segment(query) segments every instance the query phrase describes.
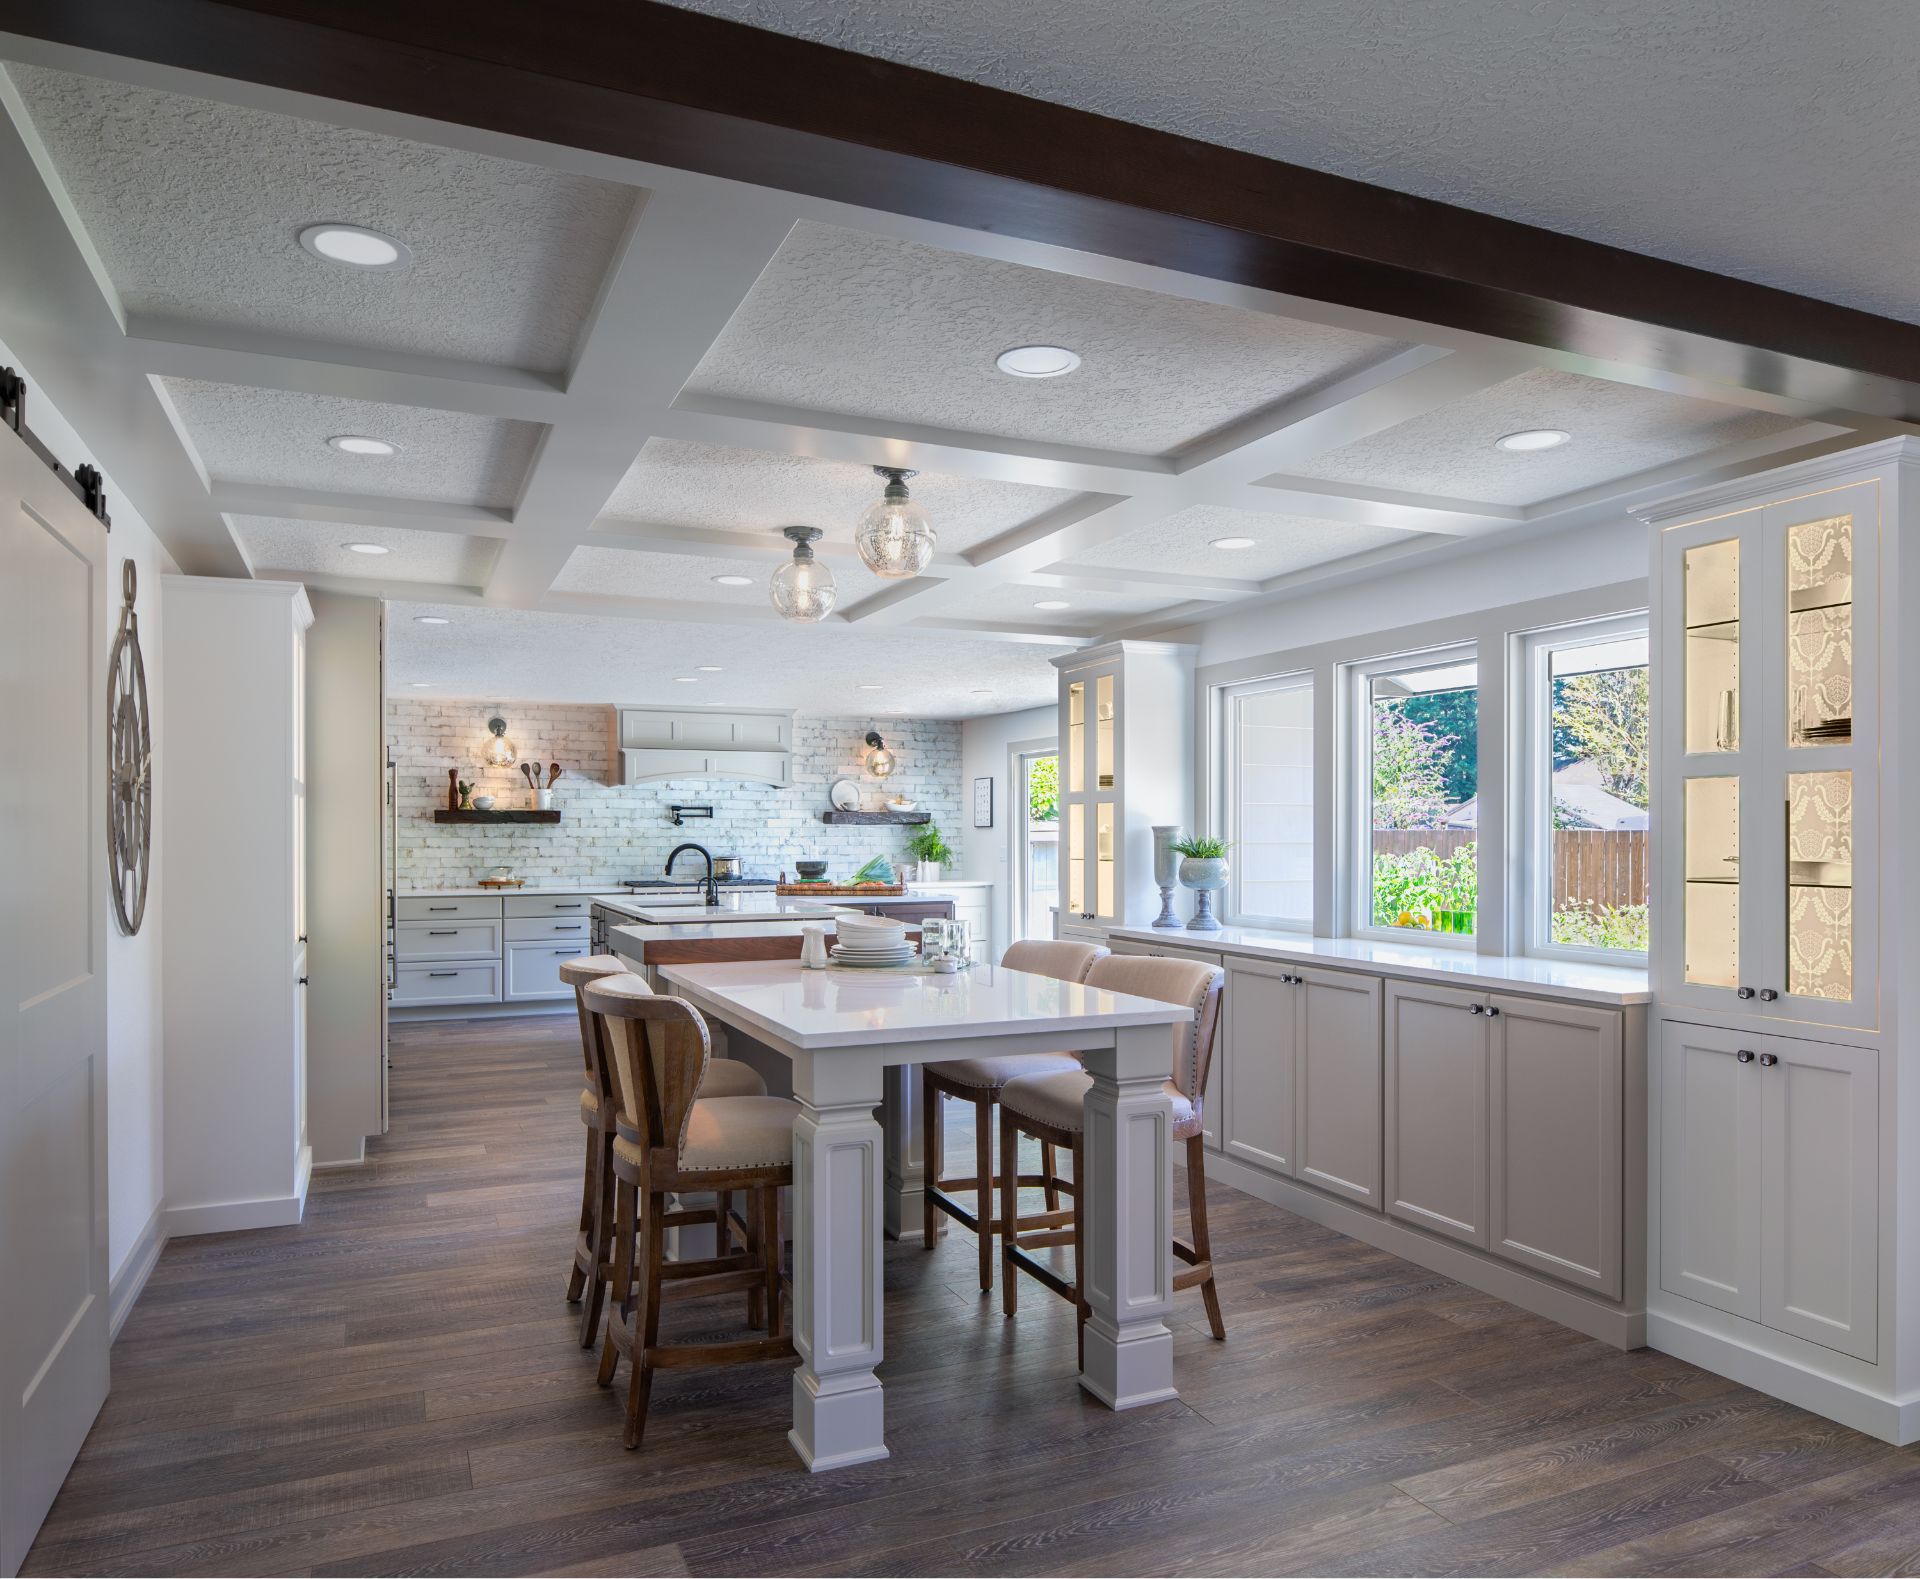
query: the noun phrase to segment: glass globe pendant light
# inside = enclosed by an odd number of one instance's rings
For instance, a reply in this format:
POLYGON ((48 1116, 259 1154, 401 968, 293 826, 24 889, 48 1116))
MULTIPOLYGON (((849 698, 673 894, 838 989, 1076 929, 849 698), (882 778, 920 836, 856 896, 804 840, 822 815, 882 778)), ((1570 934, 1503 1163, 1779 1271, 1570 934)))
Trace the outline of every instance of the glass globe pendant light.
POLYGON ((875 778, 886 778, 895 771, 897 760, 893 752, 885 746, 883 739, 876 731, 869 731, 865 737, 865 742, 870 748, 864 760, 866 770, 875 778))
POLYGON ((492 767, 512 767, 518 759, 515 744, 505 736, 506 722, 503 717, 495 716, 487 720, 490 737, 483 749, 482 757, 485 764, 492 767))
POLYGON ((866 510, 856 528, 855 541, 859 556, 868 569, 879 576, 898 579, 918 575, 931 560, 935 546, 935 534, 924 511, 910 499, 905 481, 918 473, 900 468, 877 466, 872 470, 888 480, 881 500, 866 510))
POLYGON ((811 544, 823 535, 821 529, 805 526, 787 526, 782 533, 795 544, 792 558, 773 573, 769 589, 773 605, 783 618, 797 622, 818 622, 830 614, 838 594, 831 570, 817 558, 811 544))

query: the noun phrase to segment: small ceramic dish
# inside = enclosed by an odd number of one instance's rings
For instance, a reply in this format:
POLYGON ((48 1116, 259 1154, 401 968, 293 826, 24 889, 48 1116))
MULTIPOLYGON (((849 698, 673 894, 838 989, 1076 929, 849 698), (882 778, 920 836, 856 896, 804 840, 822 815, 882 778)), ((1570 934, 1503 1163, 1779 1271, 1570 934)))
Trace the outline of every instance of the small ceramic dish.
POLYGON ((475 810, 488 811, 494 808, 496 798, 489 795, 472 796, 472 805, 475 810))

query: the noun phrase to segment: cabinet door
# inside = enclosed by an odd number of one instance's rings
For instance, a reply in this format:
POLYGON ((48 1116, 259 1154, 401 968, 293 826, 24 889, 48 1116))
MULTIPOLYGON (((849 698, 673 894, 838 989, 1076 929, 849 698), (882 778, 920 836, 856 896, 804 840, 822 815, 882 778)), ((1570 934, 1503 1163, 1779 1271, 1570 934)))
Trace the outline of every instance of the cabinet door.
POLYGON ((1228 967, 1223 1001, 1225 1086, 1222 1110, 1215 1118, 1225 1153, 1286 1176, 1296 1174, 1296 1066, 1300 988, 1291 969, 1264 960, 1236 961, 1228 967))
POLYGON ((1668 1022, 1661 1035, 1661 1286, 1668 1291, 1752 1320, 1760 1317, 1760 1153, 1758 1138, 1757 1044, 1770 1040, 1720 1028, 1668 1022))
POLYGON ((503 998, 509 1001, 554 999, 572 995, 572 988, 560 979, 559 968, 564 960, 584 956, 587 950, 585 943, 567 944, 533 943, 507 944, 505 959, 506 974, 503 998))
POLYGON ((1616 1299, 1622 1288, 1623 1026, 1619 1011, 1497 995, 1489 998, 1489 1238, 1492 1251, 1531 1269, 1616 1299))
POLYGON ((1386 990, 1385 1185, 1389 1214, 1451 1238, 1483 1248, 1487 1247, 1487 1077, 1488 1041, 1485 997, 1442 987, 1395 981, 1386 990))
POLYGON ((1303 970, 1295 991, 1299 1001, 1296 1102, 1298 1133, 1297 1178, 1376 1210, 1381 1208, 1382 1046, 1382 981, 1350 972, 1303 970))
POLYGON ((1760 1059, 1741 1071, 1759 1091, 1760 1153, 1762 1157, 1760 1319, 1769 1326, 1870 1362, 1877 1356, 1878 1061, 1875 1051, 1769 1037, 1756 1039, 1760 1059))

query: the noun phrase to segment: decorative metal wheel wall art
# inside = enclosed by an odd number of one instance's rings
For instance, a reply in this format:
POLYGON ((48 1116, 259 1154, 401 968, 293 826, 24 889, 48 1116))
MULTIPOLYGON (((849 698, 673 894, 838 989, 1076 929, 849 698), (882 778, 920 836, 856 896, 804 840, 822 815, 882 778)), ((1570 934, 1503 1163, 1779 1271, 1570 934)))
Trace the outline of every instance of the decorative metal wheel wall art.
POLYGON ((108 847, 114 906, 120 929, 129 936, 137 934, 142 921, 149 887, 152 793, 150 715, 135 605, 138 578, 131 558, 123 563, 123 612, 108 666, 108 847))

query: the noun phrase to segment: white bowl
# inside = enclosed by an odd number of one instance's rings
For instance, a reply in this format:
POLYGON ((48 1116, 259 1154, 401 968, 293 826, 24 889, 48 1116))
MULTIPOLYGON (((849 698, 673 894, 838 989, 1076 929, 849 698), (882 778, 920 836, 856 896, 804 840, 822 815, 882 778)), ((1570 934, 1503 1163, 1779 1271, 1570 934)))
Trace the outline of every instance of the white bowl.
POLYGON ((486 811, 493 809, 495 802, 495 797, 484 795, 472 797, 472 805, 475 810, 486 811))

